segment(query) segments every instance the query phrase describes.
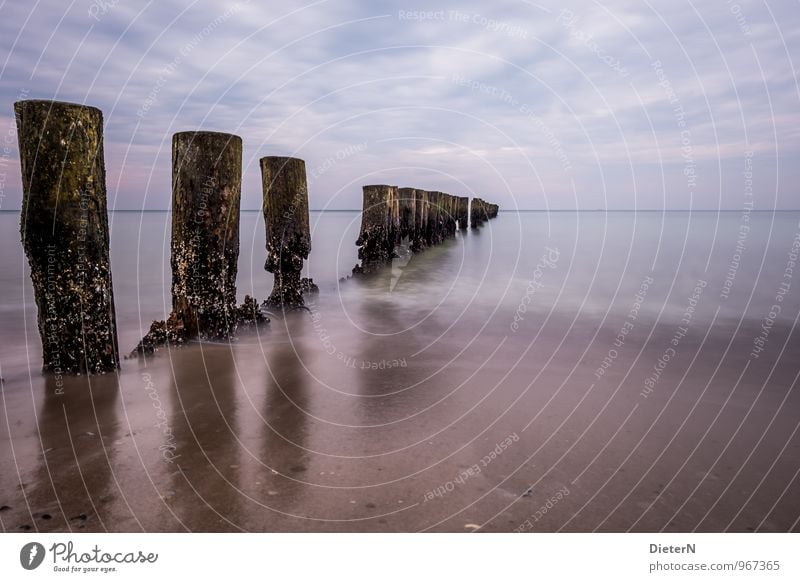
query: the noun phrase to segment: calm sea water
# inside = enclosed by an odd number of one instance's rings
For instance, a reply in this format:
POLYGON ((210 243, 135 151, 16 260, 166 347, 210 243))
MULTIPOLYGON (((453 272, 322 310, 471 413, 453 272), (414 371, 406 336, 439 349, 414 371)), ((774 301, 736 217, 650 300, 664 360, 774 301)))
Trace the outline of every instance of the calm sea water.
MULTIPOLYGON (((371 279, 341 281, 357 262, 358 212, 313 212, 312 251, 306 271, 321 287, 306 313, 272 314, 271 325, 241 333, 237 341, 162 351, 147 360, 125 360, 120 374, 95 379, 89 400, 77 379, 66 401, 54 400, 41 373, 35 309, 15 213, 0 213, 0 333, 2 337, 3 417, 0 505, 12 506, 3 528, 75 529, 68 511, 89 515, 88 528, 124 530, 461 530, 466 522, 501 531, 513 530, 562 487, 570 491, 537 530, 796 529, 800 495, 790 495, 800 460, 795 432, 800 402, 793 388, 800 366, 795 322, 800 308, 800 273, 790 260, 800 229, 800 213, 701 213, 503 212, 479 230, 462 231, 445 244, 393 264, 371 279), (75 457, 93 476, 87 485, 74 476, 75 457), (76 433, 87 435, 86 453, 69 450, 76 433), (476 463, 482 470, 452 487, 447 484, 476 463), (42 523, 31 508, 46 509, 57 518, 42 523), (153 411, 154 393, 166 424, 153 411), (96 390, 109 396, 98 405, 96 390), (64 503, 59 487, 74 499, 64 503), (763 351, 752 353, 760 336, 763 351), (511 435, 511 444, 492 454, 511 435), (90 443, 97 437, 102 456, 90 443)), ((121 352, 130 352, 154 319, 163 319, 170 308, 169 214, 120 212, 110 215, 112 265, 121 352)), ((264 299, 272 287, 271 275, 264 271, 264 224, 259 212, 242 213, 238 293, 264 299)))
MULTIPOLYGON (((358 261, 354 243, 360 223, 359 212, 312 212, 312 252, 305 271, 322 287, 318 305, 339 304, 347 310, 362 309, 377 295, 409 313, 408 321, 397 327, 398 332, 412 325, 423 314, 453 320, 466 318, 510 324, 524 296, 528 321, 548 314, 600 320, 627 310, 644 277, 654 277, 642 309, 668 318, 679 312, 698 278, 709 282, 699 317, 711 317, 718 306, 723 319, 764 318, 783 276, 792 242, 800 229, 798 213, 756 213, 744 224, 739 213, 602 213, 598 212, 504 213, 481 230, 464 232, 444 246, 395 265, 370 285, 339 284, 358 261), (541 270, 541 278, 533 275, 544 254, 559 258, 541 270), (542 284, 529 291, 528 284, 533 278, 542 284), (721 296, 727 278, 731 292, 721 296), (742 239, 743 226, 750 227, 742 239)), ((134 346, 153 319, 163 319, 170 306, 170 214, 119 212, 111 214, 111 252, 120 342, 125 351, 134 346)), ((37 366, 39 353, 35 327, 35 311, 26 263, 19 239, 19 218, 16 213, 0 212, 0 261, 0 289, 2 300, 3 367, 37 366)), ((263 269, 265 237, 263 220, 259 212, 242 213, 238 289, 240 300, 246 293, 264 299, 272 287, 272 276, 263 269)), ((794 302, 778 316, 791 321, 794 302)), ((357 326, 339 333, 357 332, 357 326)))

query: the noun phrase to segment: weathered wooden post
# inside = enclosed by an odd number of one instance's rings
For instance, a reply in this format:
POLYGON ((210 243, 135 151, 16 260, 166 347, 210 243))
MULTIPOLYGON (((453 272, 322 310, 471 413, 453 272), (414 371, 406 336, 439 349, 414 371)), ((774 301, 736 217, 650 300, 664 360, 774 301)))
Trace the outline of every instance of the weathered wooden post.
POLYGON ((390 203, 388 204, 389 214, 389 236, 387 240, 387 246, 388 254, 390 258, 394 255, 396 245, 400 243, 401 238, 400 227, 400 205, 398 188, 392 185, 389 192, 390 196, 390 203))
POLYGON ((456 213, 457 215, 457 199, 454 195, 447 194, 447 233, 448 237, 454 237, 457 226, 456 213))
POLYGON ((172 228, 172 318, 187 337, 228 338, 235 332, 237 319, 236 302, 236 279, 239 248, 239 219, 242 167, 242 141, 240 137, 225 133, 199 131, 178 133, 173 136, 172 153, 173 175, 172 228))
POLYGON ((435 204, 436 208, 435 215, 435 244, 439 244, 444 240, 443 231, 443 220, 445 215, 443 206, 444 200, 444 194, 438 190, 435 194, 435 204))
POLYGON ((109 237, 103 145, 103 119, 101 110, 92 107, 55 101, 29 100, 14 104, 18 135, 23 192, 21 223, 21 239, 29 263, 38 313, 38 326, 43 348, 43 371, 57 374, 102 373, 118 369, 119 363, 112 280, 109 261, 109 237))
POLYGON ((458 197, 458 208, 457 219, 458 225, 460 230, 465 230, 468 225, 468 219, 469 197, 458 197))
POLYGON ((438 197, 437 200, 437 205, 439 210, 438 214, 437 231, 437 244, 442 243, 446 237, 446 225, 447 213, 446 208, 447 200, 446 202, 447 194, 442 192, 437 192, 438 197))
POLYGON ((450 196, 446 193, 441 193, 440 206, 441 204, 441 219, 440 223, 441 231, 441 237, 442 241, 449 237, 449 200, 450 196))
POLYGON ((419 189, 414 189, 415 205, 414 222, 415 226, 412 246, 412 250, 415 252, 422 250, 427 246, 425 233, 427 224, 428 214, 428 195, 427 191, 419 189))
POLYGON ((439 242, 438 233, 438 229, 440 210, 440 193, 436 191, 429 191, 428 194, 429 203, 428 210, 428 235, 427 240, 428 246, 436 246, 439 242))
POLYGON ((402 238, 408 237, 413 242, 415 230, 416 201, 415 188, 399 188, 400 222, 400 234, 402 238))
POLYGON ((470 220, 472 228, 477 228, 483 224, 486 219, 485 204, 481 198, 473 198, 471 203, 470 212, 470 220))
POLYGON ((453 197, 449 194, 445 194, 445 224, 446 236, 449 237, 451 236, 454 229, 453 197))
POLYGON ((423 237, 425 243, 425 247, 429 247, 433 246, 433 232, 434 210, 433 205, 434 199, 434 195, 433 191, 424 190, 425 207, 425 211, 423 237))
POLYGON ((354 269, 354 272, 370 272, 390 259, 388 245, 392 200, 392 186, 384 185, 368 185, 363 187, 363 196, 362 219, 359 236, 356 243, 359 247, 358 256, 362 262, 361 267, 354 269))
POLYGON ((440 223, 441 229, 441 239, 443 241, 449 237, 449 224, 450 214, 449 210, 450 202, 450 195, 446 193, 442 193, 441 198, 441 219, 440 223))
POLYGON ((306 170, 304 161, 298 158, 269 156, 260 160, 263 184, 263 210, 266 229, 267 255, 265 269, 274 275, 273 291, 267 301, 270 305, 303 306, 303 294, 304 285, 300 279, 304 261, 308 258, 311 248, 306 170))

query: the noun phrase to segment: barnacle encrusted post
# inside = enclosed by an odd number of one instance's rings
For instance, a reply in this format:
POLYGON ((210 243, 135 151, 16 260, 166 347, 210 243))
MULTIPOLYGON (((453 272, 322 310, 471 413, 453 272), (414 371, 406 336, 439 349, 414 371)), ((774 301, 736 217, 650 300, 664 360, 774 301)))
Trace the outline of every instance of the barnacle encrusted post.
POLYGON ((21 221, 21 239, 28 260, 38 312, 38 326, 43 348, 43 371, 58 375, 109 372, 119 367, 114 301, 109 258, 109 237, 103 145, 103 116, 99 109, 78 104, 39 100, 25 100, 14 104, 18 134, 23 193, 21 221))
POLYGON ((450 219, 451 215, 450 208, 450 204, 451 196, 446 193, 442 193, 441 205, 442 209, 442 239, 449 237, 450 233, 450 219))
POLYGON ((454 230, 454 213, 452 207, 453 196, 443 192, 442 197, 442 219, 443 239, 449 238, 454 230))
POLYGON ((438 196, 439 215, 438 228, 438 244, 442 243, 447 237, 447 194, 439 191, 438 196))
POLYGON ((487 220, 485 202, 480 198, 473 198, 471 202, 470 211, 470 222, 472 228, 477 228, 482 225, 486 218, 487 220))
POLYGON ((457 218, 458 226, 460 230, 465 230, 468 225, 469 201, 469 197, 458 197, 458 207, 457 218))
POLYGON ((447 236, 451 237, 455 236, 455 232, 457 227, 457 221, 456 217, 457 213, 457 197, 446 193, 446 198, 447 202, 446 207, 447 212, 446 216, 447 236))
POLYGON ((365 185, 363 189, 363 197, 362 218, 359 236, 355 244, 359 246, 358 256, 361 261, 361 266, 356 268, 353 272, 370 272, 375 270, 390 259, 390 226, 392 219, 392 208, 393 204, 392 195, 393 186, 385 185, 365 185))
POLYGON ((414 189, 415 204, 414 209, 414 231, 412 239, 412 251, 416 252, 422 250, 426 247, 425 232, 428 216, 428 192, 420 189, 414 189))
POLYGON ((442 193, 438 191, 429 191, 429 224, 430 228, 429 241, 428 240, 429 246, 434 246, 439 244, 442 240, 441 231, 441 218, 442 210, 441 206, 442 198, 442 193))
POLYGON ((271 305, 279 305, 299 307, 304 304, 302 293, 304 288, 301 279, 303 265, 311 249, 307 183, 305 161, 297 158, 269 156, 260 159, 263 185, 263 211, 266 229, 266 241, 267 257, 265 269, 274 275, 273 291, 266 302, 271 305))
POLYGON ((433 206, 434 192, 425 190, 423 190, 423 205, 424 209, 423 216, 423 224, 421 236, 425 247, 429 247, 433 245, 433 234, 434 210, 433 206))
POLYGON ((172 149, 173 179, 171 267, 172 265, 172 299, 174 326, 182 327, 184 337, 227 338, 235 333, 237 323, 236 286, 237 265, 239 250, 239 225, 242 167, 242 141, 240 137, 225 133, 200 131, 176 133, 173 137, 172 149))
POLYGON ((399 193, 397 186, 391 186, 389 191, 390 201, 387 205, 389 213, 388 217, 389 223, 389 235, 387 239, 387 250, 390 260, 395 254, 395 247, 401 242, 400 213, 399 193))
POLYGON ((402 238, 408 237, 410 241, 414 238, 415 226, 416 203, 415 188, 398 188, 399 201, 400 233, 402 238))

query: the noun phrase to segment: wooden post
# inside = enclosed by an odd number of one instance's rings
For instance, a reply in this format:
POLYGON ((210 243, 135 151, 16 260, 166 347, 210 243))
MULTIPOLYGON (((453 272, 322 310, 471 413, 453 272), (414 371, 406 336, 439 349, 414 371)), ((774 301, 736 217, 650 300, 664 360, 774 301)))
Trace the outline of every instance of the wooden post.
POLYGON ((236 302, 236 279, 239 248, 239 219, 242 167, 242 139, 232 134, 212 132, 183 132, 174 135, 172 147, 173 181, 172 224, 172 294, 173 316, 187 337, 228 338, 235 332, 237 319, 236 302))
POLYGON ((394 256, 395 248, 400 242, 401 238, 400 227, 400 208, 398 187, 391 185, 389 192, 390 198, 390 202, 388 206, 389 212, 389 236, 387 240, 387 251, 390 259, 394 256))
POLYGON ((443 242, 446 237, 446 220, 447 216, 446 205, 447 204, 446 199, 447 195, 442 192, 437 192, 438 221, 437 224, 437 244, 443 242))
POLYGON ((304 304, 302 293, 303 289, 301 274, 304 262, 308 257, 311 247, 309 220, 308 197, 305 163, 302 159, 270 156, 260 159, 263 185, 263 210, 266 229, 267 253, 266 270, 274 274, 274 285, 272 293, 266 302, 272 305, 301 306, 304 304))
POLYGON ((449 210, 450 196, 446 193, 441 193, 440 205, 441 207, 441 218, 440 222, 441 232, 441 237, 442 241, 449 237, 449 210))
POLYGON ((441 200, 441 193, 437 191, 429 191, 429 215, 428 219, 429 227, 428 245, 433 246, 438 245, 441 239, 440 238, 439 221, 441 210, 440 204, 441 200))
POLYGON ((411 249, 415 252, 422 250, 427 246, 426 241, 425 234, 428 216, 428 192, 420 189, 414 189, 415 205, 414 224, 415 222, 414 236, 411 249))
POLYGON ((439 243, 442 243, 447 237, 447 193, 439 192, 439 206, 440 210, 439 215, 439 243))
POLYGON ((400 222, 400 233, 402 238, 408 237, 413 242, 415 230, 416 200, 415 188, 399 188, 400 222))
POLYGON ((354 270, 356 272, 370 272, 388 261, 391 256, 388 252, 389 226, 391 214, 391 192, 392 186, 384 185, 368 185, 363 187, 363 198, 362 219, 360 233, 356 243, 359 247, 358 256, 362 262, 361 267, 354 270))
POLYGON ((43 371, 57 375, 108 372, 119 368, 113 289, 109 260, 109 238, 103 144, 103 116, 98 108, 54 101, 30 100, 14 104, 18 134, 23 192, 21 224, 21 239, 28 260, 38 312, 38 326, 43 348, 43 371))
POLYGON ((434 192, 425 190, 425 209, 424 236, 425 246, 429 247, 433 246, 433 233, 434 213, 434 209, 433 205, 434 201, 434 192))
POLYGON ((457 217, 458 225, 460 230, 466 230, 468 225, 469 203, 469 197, 458 197, 458 210, 457 217))
POLYGON ((456 213, 457 215, 457 199, 454 195, 447 194, 447 213, 446 217, 447 231, 447 237, 454 237, 457 226, 456 213))
POLYGON ((477 228, 482 225, 486 218, 485 202, 479 198, 473 198, 471 203, 470 212, 470 222, 472 228, 477 228))

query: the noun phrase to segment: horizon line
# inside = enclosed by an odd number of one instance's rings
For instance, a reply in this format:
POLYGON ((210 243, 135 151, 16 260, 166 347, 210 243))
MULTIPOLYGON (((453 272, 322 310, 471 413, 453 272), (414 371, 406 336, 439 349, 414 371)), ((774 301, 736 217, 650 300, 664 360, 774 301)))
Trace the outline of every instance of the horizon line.
MULTIPOLYGON (((497 212, 514 213, 524 212, 539 213, 557 212, 566 213, 579 213, 586 212, 603 213, 626 212, 638 212, 659 213, 682 212, 725 213, 743 212, 743 209, 505 209, 501 209, 497 212)), ((145 212, 160 213, 171 213, 172 209, 110 209, 108 213, 141 213, 145 212)), ((751 209, 747 212, 760 213, 783 213, 800 212, 800 209, 751 209)), ((310 209, 309 212, 321 213, 326 212, 361 212, 361 209, 310 209)), ((20 213, 22 209, 0 209, 0 213, 20 213)), ((262 212, 262 209, 240 209, 242 213, 262 212)))

